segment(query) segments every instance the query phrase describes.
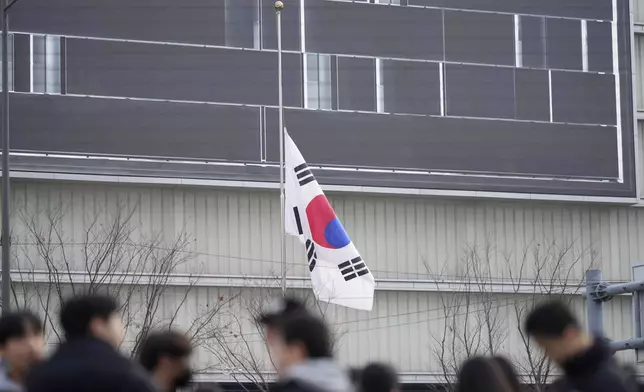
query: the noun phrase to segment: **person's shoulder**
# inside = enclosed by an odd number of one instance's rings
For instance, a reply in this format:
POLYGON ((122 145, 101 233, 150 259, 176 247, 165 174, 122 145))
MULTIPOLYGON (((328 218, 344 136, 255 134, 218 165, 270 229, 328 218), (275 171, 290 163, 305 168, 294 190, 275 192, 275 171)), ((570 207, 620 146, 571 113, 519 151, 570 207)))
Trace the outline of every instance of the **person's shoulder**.
POLYGON ((157 391, 149 377, 134 371, 130 371, 128 374, 123 377, 120 383, 121 384, 119 389, 124 392, 152 392, 157 391))
POLYGON ((569 380, 565 377, 561 377, 552 382, 552 383, 549 390, 553 392, 566 392, 573 391, 574 389, 570 384, 569 380))

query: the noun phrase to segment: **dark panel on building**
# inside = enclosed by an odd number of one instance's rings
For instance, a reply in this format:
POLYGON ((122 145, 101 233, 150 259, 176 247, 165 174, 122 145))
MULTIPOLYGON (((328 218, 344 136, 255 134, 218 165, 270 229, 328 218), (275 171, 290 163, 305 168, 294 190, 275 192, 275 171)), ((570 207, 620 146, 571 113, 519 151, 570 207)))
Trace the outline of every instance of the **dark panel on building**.
POLYGON ((509 15, 455 11, 444 11, 445 37, 445 53, 447 61, 508 65, 515 65, 514 30, 513 16, 509 15))
MULTIPOLYGON (((287 50, 300 51, 301 43, 300 32, 300 2, 293 0, 286 0, 281 16, 282 20, 282 49, 287 50)), ((262 4, 262 30, 263 44, 262 48, 273 49, 277 49, 277 33, 276 14, 274 6, 274 0, 259 0, 262 4)))
POLYGON ((258 0, 225 0, 225 46, 248 48, 259 48, 259 31, 255 31, 259 26, 260 14, 260 12, 258 0))
POLYGON ((376 90, 375 67, 375 59, 363 58, 338 57, 338 93, 339 109, 349 110, 372 111, 376 111, 376 90))
MULTIPOLYGON (((591 126, 519 122, 492 120, 487 121, 439 117, 370 114, 360 113, 337 113, 294 109, 285 111, 285 120, 291 135, 309 164, 423 169, 468 172, 542 175, 546 176, 615 177, 617 173, 617 154, 615 128, 591 126)), ((267 109, 268 160, 274 161, 278 159, 277 110, 267 109)))
POLYGON ((415 5, 446 8, 470 10, 490 11, 503 12, 517 14, 524 14, 567 17, 587 19, 612 20, 612 0, 579 1, 581 0, 409 0, 409 5, 415 5))
POLYGON ((170 0, 55 0, 35 0, 27 2, 18 2, 11 8, 11 29, 18 31, 66 35, 171 42, 180 42, 200 44, 225 45, 225 0, 184 0, 180 1, 170 0))
POLYGON ((549 121, 550 116, 549 101, 549 92, 548 71, 521 69, 517 68, 515 72, 516 117, 517 119, 524 120, 549 121))
POLYGON ((615 83, 615 76, 608 74, 600 74, 552 71, 552 85, 553 121, 593 124, 616 124, 615 83))
POLYGON ((546 50, 547 44, 545 26, 545 18, 541 17, 520 16, 520 32, 522 60, 523 67, 546 68, 546 50))
POLYGON ((546 55, 548 68, 579 70, 583 69, 581 33, 581 22, 578 20, 560 19, 546 18, 547 50, 546 55))
POLYGON ((14 83, 13 90, 20 92, 31 92, 31 69, 30 36, 21 34, 13 34, 13 51, 14 49, 13 66, 14 76, 13 81, 14 83))
POLYGON ((12 135, 12 149, 20 150, 141 156, 169 157, 243 161, 260 161, 259 132, 259 108, 197 104, 89 98, 80 97, 16 94, 11 97, 12 109, 11 124, 14 129, 20 129, 12 135))
POLYGON ((613 72, 612 38, 612 33, 611 24, 607 22, 603 22, 587 21, 588 60, 588 68, 590 71, 607 72, 613 72))
MULTIPOLYGON (((69 39, 67 45, 67 80, 69 93, 84 94, 218 102, 274 105, 278 103, 277 53, 227 49, 178 46, 76 39, 69 39)), ((284 103, 288 106, 302 106, 302 93, 301 58, 299 54, 285 53, 283 57, 284 65, 284 103)))
POLYGON ((446 115, 458 116, 494 118, 515 118, 514 101, 514 72, 513 68, 449 64, 445 64, 445 87, 446 115))
POLYGON ((367 55, 386 57, 443 60, 442 14, 440 10, 382 6, 370 4, 316 0, 307 0, 305 4, 306 32, 306 50, 310 52, 342 54, 367 55))
POLYGON ((440 83, 439 64, 407 61, 382 60, 382 78, 384 101, 384 111, 390 113, 433 114, 440 115, 440 83))

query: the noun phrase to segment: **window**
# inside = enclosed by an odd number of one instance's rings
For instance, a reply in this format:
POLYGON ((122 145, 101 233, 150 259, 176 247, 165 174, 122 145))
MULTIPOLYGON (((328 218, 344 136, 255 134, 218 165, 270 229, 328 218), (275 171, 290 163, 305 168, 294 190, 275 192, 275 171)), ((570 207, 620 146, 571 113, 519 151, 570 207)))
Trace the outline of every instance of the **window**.
POLYGON ((305 107, 311 109, 315 109, 332 110, 332 94, 331 71, 331 56, 323 54, 305 54, 306 58, 306 102, 305 107))
POLYGON ((32 56, 33 60, 32 65, 32 92, 55 94, 61 94, 61 38, 57 36, 41 36, 31 35, 32 56))

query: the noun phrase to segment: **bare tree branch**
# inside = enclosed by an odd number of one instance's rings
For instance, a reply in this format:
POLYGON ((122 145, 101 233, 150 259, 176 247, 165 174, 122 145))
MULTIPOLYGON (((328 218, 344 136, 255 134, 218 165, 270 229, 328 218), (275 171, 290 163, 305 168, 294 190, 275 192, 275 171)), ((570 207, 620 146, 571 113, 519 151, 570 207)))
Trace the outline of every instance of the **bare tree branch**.
POLYGON ((19 260, 31 270, 32 281, 21 283, 25 294, 28 290, 33 292, 32 304, 42 313, 46 332, 57 340, 61 339, 59 327, 51 316, 68 296, 80 293, 103 293, 119 299, 127 336, 131 337, 129 351, 132 356, 136 356, 147 334, 153 329, 175 327, 178 323, 194 344, 199 346, 204 341, 220 339, 223 330, 218 315, 226 313, 233 297, 216 299, 197 306, 197 312, 178 322, 180 312, 185 308, 198 283, 198 279, 191 276, 189 286, 175 286, 171 284, 181 266, 192 259, 193 254, 187 251, 191 236, 183 231, 168 241, 164 241, 160 232, 150 234, 149 238, 134 235, 137 228, 134 218, 136 210, 119 205, 113 213, 99 212, 86 217, 80 240, 67 234, 64 229, 63 218, 67 210, 61 206, 37 211, 20 210, 19 217, 25 231, 24 238, 19 238, 15 248, 20 252, 19 260), (181 298, 171 317, 164 317, 160 310, 164 302, 171 298, 181 298), (42 271, 46 273, 46 282, 38 281, 33 271, 42 271), (172 296, 165 295, 172 289, 172 296), (179 290, 180 296, 174 295, 179 290))

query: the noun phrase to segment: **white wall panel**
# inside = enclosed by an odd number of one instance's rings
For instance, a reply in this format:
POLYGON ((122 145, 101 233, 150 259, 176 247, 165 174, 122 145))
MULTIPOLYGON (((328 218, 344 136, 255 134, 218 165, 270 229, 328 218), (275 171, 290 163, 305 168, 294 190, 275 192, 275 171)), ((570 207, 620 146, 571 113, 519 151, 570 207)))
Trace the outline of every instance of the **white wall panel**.
POLYGON ((644 109, 643 95, 644 87, 644 36, 640 34, 636 34, 634 37, 634 60, 633 58, 635 69, 635 76, 633 82, 634 82, 634 86, 636 105, 637 109, 640 110, 644 109))
MULTIPOLYGON (((561 255, 567 267, 575 265, 575 278, 581 280, 585 268, 600 266, 608 280, 626 280, 630 278, 630 265, 644 259, 644 211, 637 208, 592 205, 505 201, 460 200, 452 201, 427 198, 402 198, 340 194, 331 194, 330 199, 339 216, 378 279, 427 279, 438 276, 446 278, 462 275, 462 261, 473 253, 490 264, 489 276, 507 279, 510 270, 516 274, 526 255, 527 266, 534 264, 537 249, 541 257, 561 255)), ((161 252, 172 247, 172 242, 182 234, 190 238, 183 254, 188 260, 178 268, 178 272, 236 275, 279 275, 279 202, 276 194, 270 191, 218 190, 199 188, 146 187, 20 182, 14 186, 14 249, 22 253, 18 259, 22 269, 45 268, 25 224, 33 221, 43 237, 64 245, 51 251, 61 256, 63 251, 75 270, 85 270, 83 247, 88 237, 98 241, 119 210, 124 214, 132 211, 130 251, 151 238, 161 238, 157 246, 161 252), (95 219, 94 228, 99 234, 87 237, 86 229, 95 219), (48 216, 57 217, 53 226, 48 216)), ((289 238, 287 251, 289 276, 307 276, 304 250, 300 244, 289 238)))
POLYGON ((640 0, 634 0, 632 1, 633 7, 633 18, 635 23, 644 23, 644 1, 640 0))
MULTIPOLYGON (((536 260, 546 260, 548 274, 563 247, 570 250, 562 256, 568 266, 578 261, 569 285, 581 284, 584 270, 590 266, 601 268, 608 280, 629 280, 631 264, 644 260, 644 209, 624 207, 505 201, 464 200, 454 201, 426 198, 402 198, 341 194, 331 194, 331 202, 377 278, 423 280, 438 276, 446 279, 463 277, 464 263, 475 248, 479 267, 491 267, 483 276, 510 280, 509 270, 516 274, 527 249, 526 269, 530 272, 536 260)), ((190 259, 176 271, 197 275, 205 273, 244 276, 277 275, 279 271, 279 204, 276 192, 195 188, 117 186, 100 184, 16 182, 12 189, 14 198, 14 248, 21 270, 44 269, 46 265, 27 226, 33 222, 43 236, 49 233, 51 212, 61 208, 64 212, 55 222, 51 253, 58 261, 69 260, 70 270, 83 271, 86 267, 82 244, 91 223, 100 230, 108 227, 117 211, 134 211, 132 229, 125 252, 136 252, 137 245, 158 234, 165 243, 158 243, 160 253, 182 232, 190 235, 185 254, 190 259)), ((337 348, 339 357, 346 364, 358 364, 374 360, 391 360, 404 372, 435 377, 440 371, 433 351, 446 325, 445 306, 440 299, 463 298, 463 294, 412 291, 377 291, 374 309, 370 314, 333 306, 323 306, 324 315, 340 338, 337 348)), ((184 304, 180 306, 186 287, 168 287, 158 314, 157 326, 162 326, 178 308, 178 325, 185 328, 206 307, 216 304, 220 297, 236 299, 217 318, 218 325, 227 326, 225 341, 237 350, 251 350, 268 371, 270 366, 263 342, 252 321, 247 308, 279 293, 273 288, 206 287, 194 287, 184 304)), ((475 293, 475 306, 490 302, 497 311, 504 337, 499 349, 511 356, 519 356, 520 341, 513 309, 516 302, 531 303, 530 295, 475 293)), ((605 305, 606 335, 617 340, 632 337, 630 297, 619 297, 605 305)), ((228 377, 233 370, 225 360, 202 347, 198 355, 199 367, 218 377, 228 377)), ((294 241, 288 240, 289 275, 307 276, 304 250, 294 241)), ((464 315, 481 313, 479 308, 459 310, 459 321, 464 315)), ((583 302, 579 296, 572 302, 583 319, 583 302)), ((145 286, 141 286, 135 300, 145 304, 145 286)), ((31 294, 29 304, 36 308, 40 305, 31 294)))
MULTIPOLYGON (((371 361, 393 362, 401 372, 439 377, 442 373, 437 357, 445 327, 458 328, 468 325, 474 335, 479 327, 475 318, 481 314, 481 301, 471 296, 472 305, 458 308, 443 304, 438 293, 378 292, 375 309, 369 314, 339 307, 322 305, 320 309, 337 338, 336 356, 344 365, 359 365, 371 361), (457 315, 456 319, 450 319, 445 310, 457 315)), ((175 314, 174 328, 188 330, 195 320, 217 304, 223 296, 226 300, 233 298, 214 318, 207 332, 218 335, 219 339, 200 338, 194 367, 211 377, 221 378, 240 366, 232 356, 226 354, 221 345, 226 343, 238 356, 258 362, 262 371, 269 373, 273 370, 262 336, 255 326, 250 310, 256 310, 255 305, 267 303, 271 297, 280 295, 279 290, 228 289, 199 287, 194 288, 185 302, 185 288, 170 288, 165 291, 152 325, 156 328, 166 327, 175 314)), ((533 301, 527 296, 494 295, 489 303, 499 326, 499 336, 493 339, 499 346, 497 353, 510 357, 520 363, 525 352, 521 342, 513 306, 527 306, 533 301)), ((631 329, 628 298, 623 297, 605 305, 607 336, 618 339, 630 338, 631 329)), ((135 337, 142 325, 131 320, 123 351, 129 353, 135 337)), ((132 308, 145 308, 145 294, 143 290, 133 297, 132 308)), ((571 302, 583 321, 583 302, 578 298, 571 302)), ((38 302, 31 300, 31 308, 43 312, 38 302)), ((480 354, 487 353, 483 344, 476 352, 480 354)), ((49 333, 52 346, 56 335, 49 333)), ((452 340, 448 336, 447 345, 452 346, 452 340)), ((623 359, 631 359, 633 355, 624 355, 623 359)), ((309 295, 298 290, 297 295, 309 295)), ((457 342, 457 350, 463 349, 457 342)))

